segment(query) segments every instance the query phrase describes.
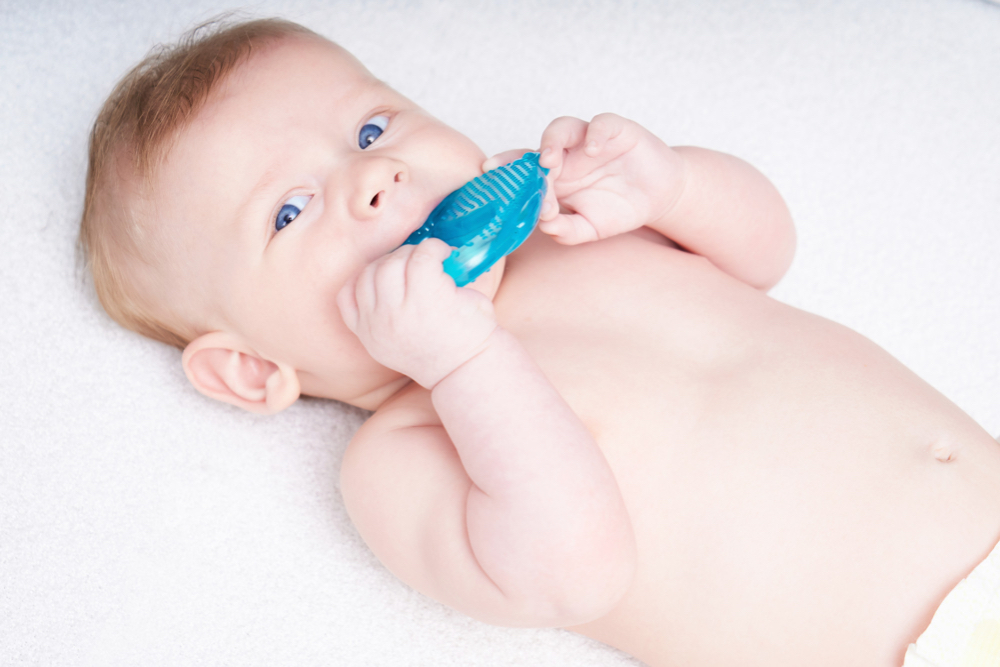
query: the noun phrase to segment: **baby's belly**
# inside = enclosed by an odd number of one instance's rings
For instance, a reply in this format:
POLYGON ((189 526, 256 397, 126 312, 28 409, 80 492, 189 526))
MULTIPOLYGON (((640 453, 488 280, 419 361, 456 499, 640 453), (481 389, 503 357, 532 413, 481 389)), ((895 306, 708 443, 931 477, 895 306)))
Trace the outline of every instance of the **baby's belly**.
POLYGON ((1000 457, 996 443, 921 383, 901 378, 859 391, 855 378, 835 370, 790 380, 787 373, 759 373, 710 382, 694 405, 681 400, 656 412, 647 404, 642 412, 624 411, 598 419, 602 444, 626 498, 638 541, 639 569, 633 589, 615 612, 581 631, 618 646, 654 665, 900 666, 906 645, 917 637, 946 593, 984 557, 1000 536, 1000 457))
POLYGON ((960 410, 868 340, 836 324, 765 299, 745 305, 725 284, 708 281, 697 296, 745 310, 694 313, 683 298, 674 302, 670 318, 640 299, 630 304, 622 293, 594 297, 592 321, 550 311, 545 317, 573 323, 561 333, 554 323, 524 318, 521 335, 546 372, 595 435, 614 470, 632 518, 638 545, 638 571, 633 587, 612 614, 576 630, 620 648, 656 667, 807 666, 899 667, 907 644, 918 636, 947 592, 980 561, 1000 537, 1000 446, 960 410), (644 304, 650 312, 629 320, 644 304))

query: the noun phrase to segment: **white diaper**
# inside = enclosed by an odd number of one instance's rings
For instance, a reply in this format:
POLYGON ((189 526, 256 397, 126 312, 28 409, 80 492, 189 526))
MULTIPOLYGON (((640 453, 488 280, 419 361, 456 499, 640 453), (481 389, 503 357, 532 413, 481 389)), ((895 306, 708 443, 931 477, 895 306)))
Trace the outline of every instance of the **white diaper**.
POLYGON ((985 559, 949 593, 935 613, 928 628, 907 651, 903 667, 1000 667, 1000 543, 985 559))

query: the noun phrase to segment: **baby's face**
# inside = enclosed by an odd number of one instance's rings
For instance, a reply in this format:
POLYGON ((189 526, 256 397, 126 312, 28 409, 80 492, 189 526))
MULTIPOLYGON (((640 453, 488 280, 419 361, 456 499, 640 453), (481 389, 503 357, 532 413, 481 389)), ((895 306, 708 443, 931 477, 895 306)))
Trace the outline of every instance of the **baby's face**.
MULTIPOLYGON (((334 299, 342 285, 368 263, 399 246, 447 194, 480 173, 484 155, 468 138, 449 128, 376 79, 344 50, 314 38, 293 38, 257 54, 228 78, 171 148, 157 178, 153 202, 174 267, 166 279, 178 286, 184 302, 168 304, 176 313, 213 331, 225 331, 241 337, 261 358, 294 366, 304 393, 364 404, 363 396, 400 383, 400 375, 375 363, 343 323, 334 299)), ((499 271, 481 280, 480 289, 492 295, 499 271)))

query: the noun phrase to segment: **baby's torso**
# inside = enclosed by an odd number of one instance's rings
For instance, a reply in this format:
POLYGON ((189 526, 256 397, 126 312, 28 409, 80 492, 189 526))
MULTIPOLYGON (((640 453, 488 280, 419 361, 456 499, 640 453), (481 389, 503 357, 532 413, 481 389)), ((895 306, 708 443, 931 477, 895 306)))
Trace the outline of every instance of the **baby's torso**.
POLYGON ((638 573, 629 594, 610 615, 575 630, 612 644, 656 666, 900 665, 906 644, 918 635, 945 594, 987 554, 1000 535, 1000 447, 966 415, 870 341, 844 327, 784 305, 718 271, 705 260, 634 234, 567 249, 537 233, 510 259, 495 303, 499 322, 517 335, 599 442, 617 478, 631 516, 638 545, 638 573))

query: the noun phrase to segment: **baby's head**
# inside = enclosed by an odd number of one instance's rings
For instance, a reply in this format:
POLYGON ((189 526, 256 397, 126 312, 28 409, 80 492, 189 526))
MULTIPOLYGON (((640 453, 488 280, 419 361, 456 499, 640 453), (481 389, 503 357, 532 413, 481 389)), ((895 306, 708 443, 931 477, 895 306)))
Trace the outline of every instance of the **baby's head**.
MULTIPOLYGON (((256 412, 276 412, 304 393, 373 408, 408 380, 375 362, 344 325, 334 299, 341 286, 367 264, 400 245, 445 195, 480 173, 484 155, 469 139, 438 121, 373 76, 345 50, 298 25, 280 20, 261 20, 194 33, 175 46, 153 52, 120 82, 99 114, 92 133, 81 239, 102 305, 113 318, 127 328, 183 349, 184 371, 200 392, 256 412)), ((476 287, 495 291, 496 275, 476 287)))

